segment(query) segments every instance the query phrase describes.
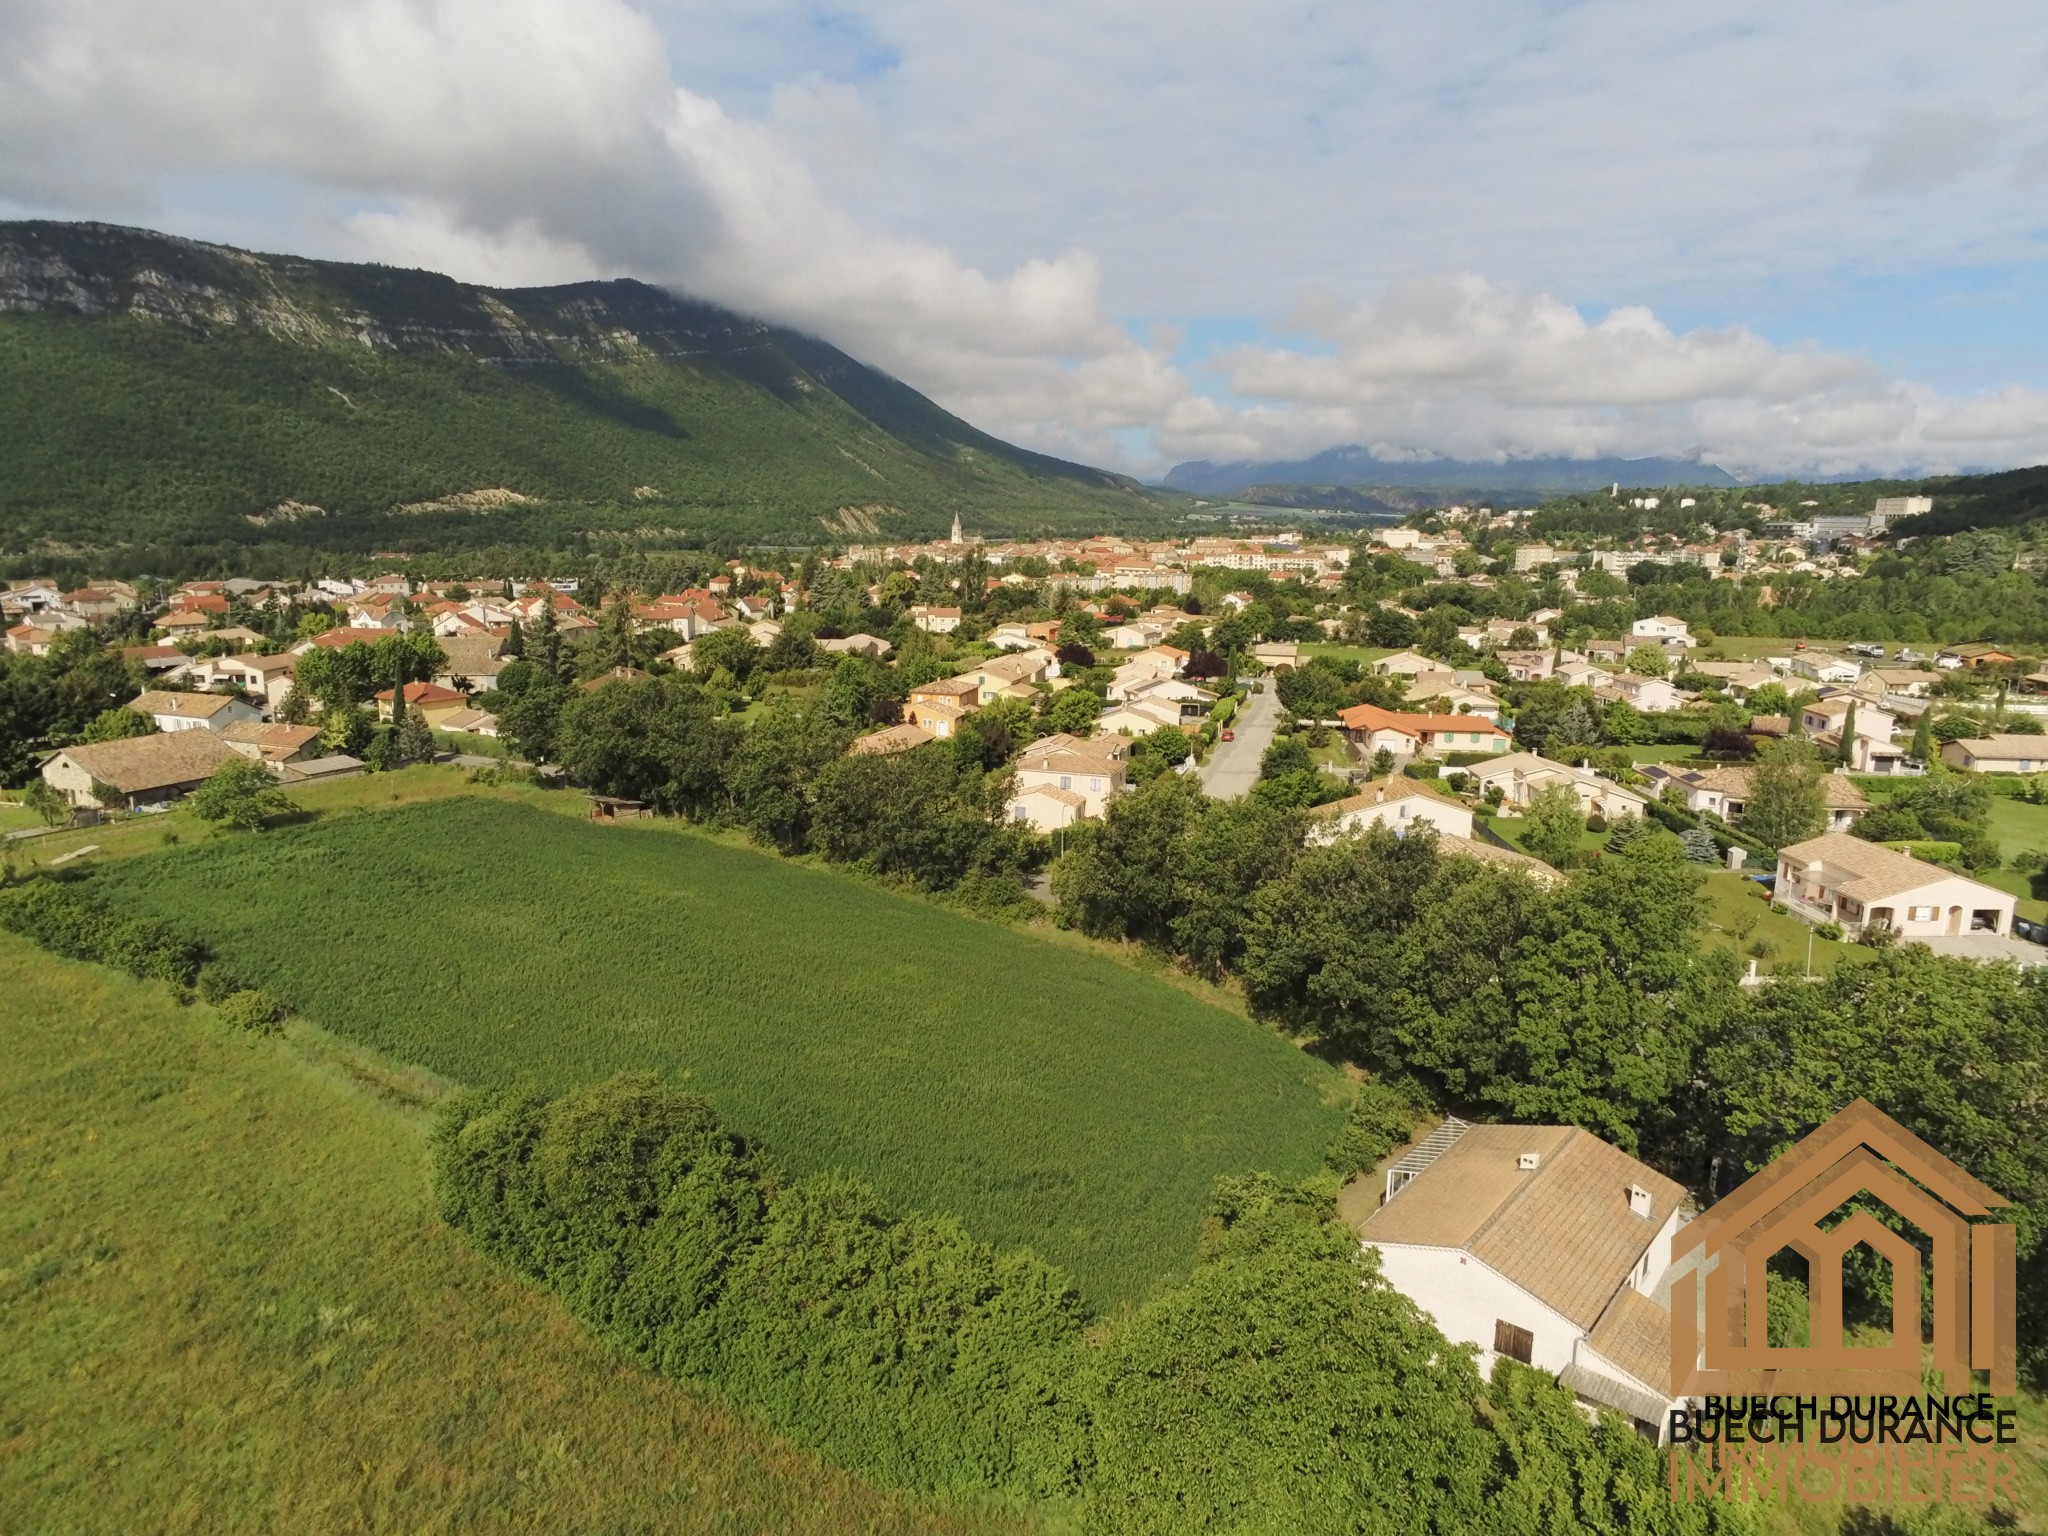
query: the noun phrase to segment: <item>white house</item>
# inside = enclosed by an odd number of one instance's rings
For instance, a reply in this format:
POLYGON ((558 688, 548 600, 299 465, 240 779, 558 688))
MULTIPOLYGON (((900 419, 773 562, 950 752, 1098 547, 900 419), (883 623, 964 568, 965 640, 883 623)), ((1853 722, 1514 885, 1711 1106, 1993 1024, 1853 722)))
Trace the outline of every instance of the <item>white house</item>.
POLYGON ((1689 696, 1681 693, 1672 683, 1663 678, 1622 674, 1613 676, 1610 681, 1595 690, 1599 696, 1610 701, 1626 702, 1642 714, 1653 714, 1677 712, 1689 696))
POLYGON ((1832 832, 1779 850, 1773 904, 1810 923, 1837 922, 1849 934, 1859 934, 1866 926, 1885 926, 1904 939, 1922 939, 1978 932, 2009 935, 2018 897, 1895 850, 1842 833, 1832 832))
POLYGON ((1470 839, 1474 825, 1471 808, 1418 780, 1396 775, 1367 784, 1359 794, 1314 808, 1310 813, 1312 824, 1307 841, 1322 844, 1333 842, 1347 833, 1384 825, 1400 835, 1419 825, 1430 825, 1440 834, 1470 839))
POLYGON ((1172 646, 1156 645, 1139 652, 1116 668, 1106 692, 1110 701, 1119 701, 1144 684, 1159 680, 1178 677, 1181 668, 1188 661, 1188 653, 1172 646))
MULTIPOLYGON (((1645 764, 1643 770, 1653 786, 1680 799, 1685 808, 1697 814, 1709 814, 1732 823, 1743 815, 1753 790, 1755 769, 1747 765, 1732 765, 1689 771, 1658 764, 1645 764)), ((1870 803, 1850 778, 1837 772, 1821 777, 1829 831, 1848 831, 1870 807, 1870 803)))
POLYGON ((1626 815, 1641 816, 1647 804, 1646 796, 1602 778, 1589 770, 1554 761, 1526 752, 1517 752, 1476 764, 1465 770, 1483 795, 1497 786, 1502 790, 1502 806, 1517 811, 1526 809, 1537 794, 1552 784, 1566 784, 1578 795, 1583 812, 1600 814, 1610 820, 1626 815))
POLYGON ((262 711, 233 694, 175 693, 152 690, 142 693, 125 707, 153 720, 159 730, 166 733, 196 730, 218 731, 235 722, 255 723, 263 720, 262 711))
POLYGON ((962 610, 957 607, 914 605, 908 610, 909 616, 916 627, 929 633, 951 633, 959 628, 962 618, 962 610))
POLYGON ((1668 1275, 1672 1236, 1691 1215, 1682 1186, 1582 1129, 1565 1126, 1468 1126, 1450 1119, 1388 1170, 1382 1190, 1354 1186, 1340 1209, 1380 1196, 1380 1203, 1357 1226, 1362 1245, 1377 1252, 1385 1279, 1423 1309, 1451 1340, 1477 1345, 1482 1375, 1503 1355, 1553 1374, 1586 1405, 1620 1411, 1648 1437, 1662 1441, 1672 1398, 1668 1275))
POLYGON ((1694 647, 1697 643, 1689 633, 1689 627, 1685 621, 1669 615, 1658 615, 1633 621, 1630 639, 1636 643, 1681 649, 1694 647))
POLYGON ((1816 652, 1801 652, 1787 659, 1792 673, 1820 683, 1841 685, 1855 682, 1861 676, 1862 666, 1859 662, 1840 656, 1816 652))

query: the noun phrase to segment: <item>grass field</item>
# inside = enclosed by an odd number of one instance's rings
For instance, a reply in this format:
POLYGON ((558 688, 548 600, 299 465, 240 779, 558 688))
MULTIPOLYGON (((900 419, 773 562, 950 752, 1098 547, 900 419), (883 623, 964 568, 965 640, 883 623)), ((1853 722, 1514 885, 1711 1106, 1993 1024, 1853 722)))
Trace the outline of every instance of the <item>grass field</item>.
POLYGON ((1339 1121, 1337 1074, 1246 1020, 1108 960, 825 871, 656 826, 601 828, 516 802, 470 797, 184 847, 106 865, 97 880, 115 900, 164 913, 210 939, 236 968, 277 989, 321 1025, 463 1082, 571 1086, 626 1068, 654 1070, 702 1092, 799 1172, 840 1165, 869 1179, 898 1206, 952 1212, 988 1242, 1030 1245, 1068 1270, 1098 1308, 1136 1299, 1189 1263, 1213 1177, 1257 1168, 1297 1177, 1315 1168, 1339 1121))
POLYGON ((897 1533, 1028 1529, 1019 1518, 932 1516, 862 1485, 740 1418, 621 1361, 538 1290, 501 1273, 432 1213, 420 1112, 333 1062, 346 1048, 299 1027, 284 1041, 227 1032, 206 1008, 178 1009, 161 989, 52 957, 0 933, 0 1530, 51 1536, 110 1532, 476 1532, 897 1533))
POLYGON ((1341 661, 1355 661, 1366 665, 1397 652, 1393 648, 1381 647, 1357 646, 1319 642, 1309 642, 1300 645, 1300 652, 1310 656, 1322 656, 1341 661))

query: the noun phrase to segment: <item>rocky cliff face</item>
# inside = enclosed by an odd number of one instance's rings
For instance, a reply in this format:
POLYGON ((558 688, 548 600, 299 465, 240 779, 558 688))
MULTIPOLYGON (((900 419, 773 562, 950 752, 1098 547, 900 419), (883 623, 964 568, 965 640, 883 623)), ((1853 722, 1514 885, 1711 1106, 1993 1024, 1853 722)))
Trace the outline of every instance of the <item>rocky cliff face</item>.
POLYGON ((826 354, 806 363, 853 362, 829 348, 748 318, 628 279, 521 290, 485 290, 435 273, 262 255, 143 230, 96 223, 0 222, 0 311, 130 318, 179 325, 205 334, 246 326, 283 341, 314 345, 352 342, 370 347, 441 350, 504 364, 534 364, 571 357, 587 360, 653 357, 731 361, 783 340, 826 354))

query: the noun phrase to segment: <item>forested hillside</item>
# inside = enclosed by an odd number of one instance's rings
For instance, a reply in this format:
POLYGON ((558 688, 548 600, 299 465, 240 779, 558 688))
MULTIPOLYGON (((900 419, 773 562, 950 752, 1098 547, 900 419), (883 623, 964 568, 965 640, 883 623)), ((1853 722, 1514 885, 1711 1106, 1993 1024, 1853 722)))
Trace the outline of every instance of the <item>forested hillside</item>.
POLYGON ((167 570, 195 545, 357 551, 564 543, 592 531, 634 532, 644 543, 736 539, 776 542, 937 534, 957 511, 978 531, 1073 531, 1159 517, 1165 502, 1118 476, 1016 449, 952 416, 912 389, 815 339, 628 280, 520 290, 483 290, 434 273, 266 256, 102 224, 0 222, 0 556, 112 554, 167 570))

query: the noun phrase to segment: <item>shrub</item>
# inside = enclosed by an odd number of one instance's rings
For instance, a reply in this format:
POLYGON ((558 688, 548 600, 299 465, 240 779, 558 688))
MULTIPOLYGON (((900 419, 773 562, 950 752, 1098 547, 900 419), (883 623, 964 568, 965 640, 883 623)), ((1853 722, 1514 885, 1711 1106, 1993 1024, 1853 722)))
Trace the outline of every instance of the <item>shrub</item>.
POLYGON ((1403 1095, 1382 1081, 1363 1084, 1349 1111, 1345 1125, 1326 1155, 1326 1166, 1346 1181, 1370 1170, 1413 1133, 1417 1110, 1403 1095))
POLYGON ((276 1033, 286 1011, 284 1005, 272 995, 257 989, 244 989, 232 993, 217 1004, 220 1017, 226 1024, 254 1033, 276 1033))
POLYGON ((65 881, 43 878, 0 892, 0 925, 66 957, 118 966, 141 979, 161 979, 182 987, 191 985, 206 957, 204 947, 179 935, 166 924, 153 919, 121 917, 65 881))
POLYGON ((1839 923, 1829 921, 1817 925, 1815 931, 1817 936, 1825 940, 1840 941, 1843 936, 1843 929, 1839 923))

